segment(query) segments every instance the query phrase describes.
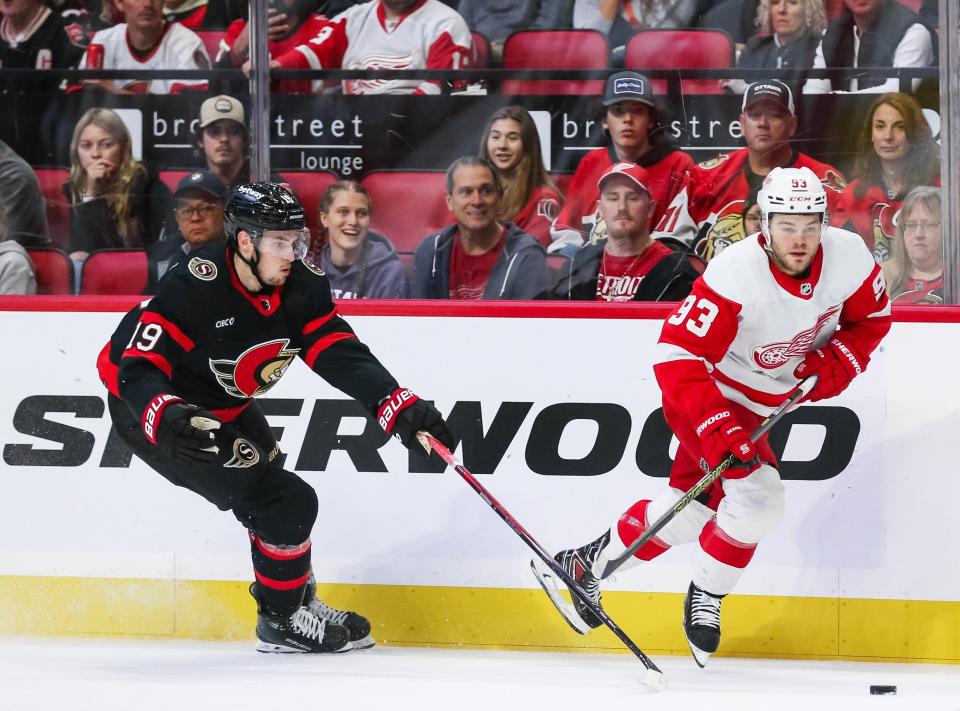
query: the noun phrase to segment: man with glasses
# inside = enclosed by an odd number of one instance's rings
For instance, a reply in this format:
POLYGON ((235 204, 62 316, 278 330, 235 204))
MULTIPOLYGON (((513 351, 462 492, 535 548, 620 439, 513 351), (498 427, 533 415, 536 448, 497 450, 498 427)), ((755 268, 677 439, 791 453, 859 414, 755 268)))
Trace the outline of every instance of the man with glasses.
POLYGON ((242 185, 229 196, 225 210, 226 244, 207 244, 173 267, 154 298, 135 307, 126 315, 98 358, 98 372, 109 392, 109 409, 118 435, 138 457, 172 483, 195 492, 223 511, 230 510, 248 530, 255 580, 250 589, 258 605, 259 652, 328 653, 373 646, 370 623, 357 613, 332 609, 317 598, 311 563, 311 530, 320 512, 342 505, 334 499, 319 500, 316 492, 297 475, 283 468, 285 458, 255 398, 275 386, 296 356, 334 387, 359 401, 387 434, 396 436, 407 448, 420 448, 415 435, 424 429, 452 448, 456 443, 438 410, 397 383, 335 310, 326 274, 302 261, 309 246, 303 207, 294 195, 279 184, 257 183, 242 185))

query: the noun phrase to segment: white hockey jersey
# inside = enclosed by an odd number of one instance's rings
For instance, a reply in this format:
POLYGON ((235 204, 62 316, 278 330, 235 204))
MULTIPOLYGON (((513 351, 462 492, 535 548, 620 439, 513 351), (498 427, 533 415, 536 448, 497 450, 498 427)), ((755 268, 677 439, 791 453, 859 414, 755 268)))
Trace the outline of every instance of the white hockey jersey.
MULTIPOLYGON (((380 0, 373 1, 351 7, 323 25, 313 38, 276 60, 284 67, 300 69, 464 69, 469 61, 472 40, 469 28, 461 16, 438 0, 421 0, 401 19, 393 21, 387 20, 380 0)), ((343 82, 344 94, 438 94, 440 90, 438 83, 417 79, 405 80, 352 80, 343 82)))
MULTIPOLYGON (((140 58, 132 51, 127 35, 127 25, 122 23, 96 33, 90 43, 104 45, 103 69, 132 70, 201 70, 210 68, 210 60, 202 41, 195 33, 178 23, 167 23, 162 38, 147 57, 140 58)), ((207 89, 207 80, 180 80, 156 79, 147 81, 127 79, 114 81, 117 86, 136 93, 175 94, 185 89, 207 89)), ((79 64, 80 70, 86 67, 86 56, 79 64)))
POLYGON ((793 373, 809 351, 822 347, 837 334, 866 361, 890 327, 890 307, 882 272, 861 238, 852 232, 828 226, 806 278, 789 277, 773 265, 764 248, 762 233, 732 244, 710 262, 689 296, 664 323, 654 367, 665 397, 694 419, 724 407, 728 399, 764 416, 783 401, 799 382, 793 373))

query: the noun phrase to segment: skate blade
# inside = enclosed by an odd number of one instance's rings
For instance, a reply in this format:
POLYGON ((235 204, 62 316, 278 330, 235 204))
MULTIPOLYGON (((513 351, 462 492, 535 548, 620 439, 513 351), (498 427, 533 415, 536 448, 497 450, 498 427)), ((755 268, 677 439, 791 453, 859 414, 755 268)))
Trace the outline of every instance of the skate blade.
POLYGON ((344 646, 339 649, 326 652, 312 652, 305 650, 260 640, 255 647, 256 651, 262 653, 289 654, 342 654, 350 651, 354 648, 351 643, 347 642, 344 646))
POLYGON ((695 662, 699 668, 704 669, 711 655, 711 653, 703 651, 697 647, 688 639, 688 646, 695 662))
POLYGON ((553 571, 538 559, 532 559, 531 564, 531 569, 544 591, 559 613, 575 632, 582 635, 586 634, 592 629, 577 613, 572 603, 568 602, 561 592, 557 579, 553 571))
POLYGON ((361 651, 372 648, 376 645, 376 641, 370 634, 358 640, 355 640, 349 643, 351 651, 361 651))

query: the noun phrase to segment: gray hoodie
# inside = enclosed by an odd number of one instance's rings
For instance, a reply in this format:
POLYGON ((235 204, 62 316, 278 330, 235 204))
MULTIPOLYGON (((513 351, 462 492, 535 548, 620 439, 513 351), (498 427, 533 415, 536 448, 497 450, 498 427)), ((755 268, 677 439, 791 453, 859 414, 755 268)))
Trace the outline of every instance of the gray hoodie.
POLYGON ((0 294, 35 294, 37 289, 35 275, 35 268, 25 249, 15 241, 9 239, 0 242, 0 294))
POLYGON ((332 298, 389 298, 393 299, 408 298, 408 287, 406 273, 391 242, 385 237, 377 233, 368 232, 364 250, 357 261, 344 269, 337 266, 331 261, 331 252, 329 244, 325 245, 320 254, 320 265, 328 277, 332 298))

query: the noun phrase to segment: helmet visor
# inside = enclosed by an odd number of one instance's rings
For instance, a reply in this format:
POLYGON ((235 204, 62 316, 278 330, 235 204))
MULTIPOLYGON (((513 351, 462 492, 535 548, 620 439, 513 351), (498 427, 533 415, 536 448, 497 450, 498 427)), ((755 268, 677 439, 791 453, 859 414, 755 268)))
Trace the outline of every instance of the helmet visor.
POLYGON ((309 246, 309 232, 305 229, 298 230, 266 230, 260 237, 258 246, 261 252, 280 258, 286 258, 295 260, 302 259, 306 256, 309 246))

